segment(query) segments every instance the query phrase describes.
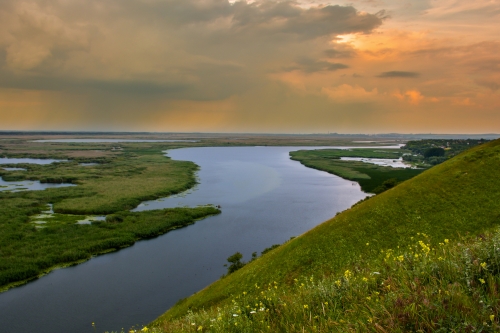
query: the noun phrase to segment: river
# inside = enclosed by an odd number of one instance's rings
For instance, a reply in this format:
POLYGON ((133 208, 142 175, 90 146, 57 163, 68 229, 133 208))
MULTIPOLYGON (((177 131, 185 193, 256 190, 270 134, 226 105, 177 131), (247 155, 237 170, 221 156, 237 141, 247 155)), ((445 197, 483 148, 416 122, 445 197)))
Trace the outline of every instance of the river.
POLYGON ((134 246, 112 253, 96 257, 80 265, 56 270, 38 280, 0 294, 0 320, 2 332, 70 332, 77 333, 94 332, 91 324, 95 323, 97 332, 126 329, 134 325, 141 327, 156 318, 179 300, 205 287, 225 273, 226 258, 238 251, 244 254, 243 260, 249 260, 253 251, 260 252, 265 248, 301 234, 349 207, 366 196, 357 184, 327 173, 307 168, 289 158, 289 151, 301 149, 316 149, 320 147, 206 147, 171 150, 167 153, 172 159, 193 161, 201 167, 198 173, 199 184, 187 193, 141 204, 136 210, 203 204, 221 205, 222 214, 205 219, 185 228, 173 231, 154 239, 137 242, 134 246))

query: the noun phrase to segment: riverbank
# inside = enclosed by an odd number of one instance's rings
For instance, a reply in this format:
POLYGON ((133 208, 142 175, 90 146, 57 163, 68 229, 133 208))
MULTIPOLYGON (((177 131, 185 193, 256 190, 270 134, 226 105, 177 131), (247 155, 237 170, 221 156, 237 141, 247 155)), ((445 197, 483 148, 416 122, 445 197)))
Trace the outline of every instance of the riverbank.
POLYGON ((93 256, 132 245, 136 240, 158 236, 174 228, 190 224, 197 220, 221 212, 214 207, 188 208, 171 211, 129 213, 125 212, 137 206, 140 202, 182 192, 196 184, 195 174, 197 167, 193 162, 173 161, 163 155, 161 147, 156 148, 142 144, 132 144, 110 156, 95 158, 86 157, 74 158, 62 153, 67 146, 50 144, 45 149, 44 157, 71 159, 66 162, 41 165, 33 164, 20 164, 24 170, 6 171, 0 168, 0 175, 6 180, 30 180, 45 183, 71 183, 77 186, 37 191, 0 192, 0 251, 2 259, 0 265, 0 290, 5 290, 36 278, 56 268, 75 264, 87 260, 93 256), (90 225, 76 225, 74 219, 47 219, 41 224, 33 224, 32 217, 41 214, 50 202, 55 212, 61 214, 94 215, 105 215, 120 212, 124 220, 103 223, 95 222, 90 225), (92 162, 96 164, 81 166, 81 162, 92 162))
MULTIPOLYGON (((300 298, 301 283, 320 281, 329 277, 341 279, 341 285, 355 273, 362 280, 363 274, 381 259, 381 251, 397 253, 396 260, 403 256, 401 262, 406 262, 406 252, 421 255, 423 251, 429 253, 446 239, 458 245, 461 235, 477 236, 499 225, 498 217, 500 210, 500 181, 495 177, 500 153, 500 141, 496 140, 461 154, 383 193, 358 204, 321 225, 281 246, 192 296, 180 302, 151 324, 158 331, 193 331, 201 326, 200 331, 210 330, 211 319, 223 321, 226 331, 238 331, 238 317, 249 316, 263 308, 269 319, 266 328, 272 331, 293 330, 317 331, 315 312, 321 308, 321 303, 306 303, 294 307, 295 311, 289 316, 283 316, 284 312, 269 299, 265 302, 261 296, 277 287, 284 291, 284 304, 300 298), (242 299, 260 299, 264 306, 247 303, 249 311, 246 315, 240 307, 242 299), (230 315, 216 316, 217 308, 230 315), (416 238, 424 233, 424 238, 416 238)), ((377 312, 371 323, 366 323, 367 330, 376 330, 376 324, 390 332, 386 322, 392 313, 377 312)), ((325 319, 334 322, 349 319, 344 311, 348 309, 343 303, 348 299, 340 299, 336 309, 325 319)), ((399 287, 404 281, 396 280, 397 275, 376 281, 375 291, 399 287)), ((444 329, 457 329, 451 322, 442 323, 444 329)), ((310 292, 319 293, 328 286, 319 284, 320 288, 314 288, 310 292)), ((480 321, 485 314, 478 312, 475 320, 480 321)), ((497 319, 498 303, 491 314, 497 319)), ((443 315, 453 314, 451 310, 446 310, 443 315)), ((410 323, 416 324, 416 319, 409 318, 410 323)), ((353 320, 364 320, 359 315, 353 320)), ((490 278, 480 277, 486 283, 490 278)), ((499 279, 494 273, 492 279, 499 279)), ((474 283, 482 284, 480 279, 474 283)))
POLYGON ((332 149, 310 150, 303 150, 295 151, 290 153, 290 158, 303 164, 304 166, 331 173, 343 178, 359 183, 363 191, 369 193, 380 193, 388 188, 387 183, 393 186, 400 182, 410 179, 424 171, 426 169, 404 168, 394 168, 385 166, 381 166, 360 161, 342 160, 343 157, 360 158, 371 158, 380 159, 397 160, 410 151, 399 149, 388 150, 376 148, 370 149, 356 149, 348 150, 332 149))

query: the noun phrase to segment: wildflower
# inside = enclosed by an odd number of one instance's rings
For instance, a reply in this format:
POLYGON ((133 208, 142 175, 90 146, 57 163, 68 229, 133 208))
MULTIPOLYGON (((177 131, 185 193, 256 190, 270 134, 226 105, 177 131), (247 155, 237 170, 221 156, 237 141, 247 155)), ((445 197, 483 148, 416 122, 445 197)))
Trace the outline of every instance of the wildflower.
POLYGON ((335 283, 339 288, 341 284, 341 282, 342 281, 339 280, 335 281, 335 283))
POLYGON ((369 280, 365 277, 364 277, 361 279, 365 282, 366 282, 369 280))
POLYGON ((199 326, 197 330, 198 331, 200 331, 204 328, 201 326, 199 326))
POLYGON ((399 255, 401 256, 398 256, 398 259, 401 263, 404 259, 404 256, 403 255, 399 255))
POLYGON ((484 269, 486 269, 487 265, 485 262, 481 263, 480 266, 484 269))
POLYGON ((441 261, 445 260, 441 257, 438 257, 439 262, 440 261, 441 261))
POLYGON ((485 282, 485 280, 481 278, 478 280, 482 283, 480 284, 484 284, 485 282))
POLYGON ((244 290, 243 295, 246 295, 248 293, 245 291, 244 290))
POLYGON ((222 319, 223 318, 219 316, 217 319, 217 320, 221 321, 222 319))
POLYGON ((344 273, 345 278, 348 280, 352 275, 353 274, 349 271, 351 270, 346 270, 344 273))
POLYGON ((417 254, 415 254, 415 258, 418 259, 419 255, 417 254))
POLYGON ((365 298, 369 301, 371 300, 371 297, 369 296, 365 298))
POLYGON ((310 280, 311 283, 313 281, 313 277, 311 275, 310 280))
MULTIPOLYGON (((144 326, 141 331, 143 332, 147 332, 148 330, 149 329, 145 326, 144 326)), ((202 326, 201 326, 197 329, 200 330, 202 329, 202 326)))
POLYGON ((304 307, 303 305, 304 309, 308 309, 308 305, 304 305, 304 307))
POLYGON ((449 239, 445 239, 444 241, 447 245, 449 243, 449 239))
POLYGON ((490 315, 490 321, 493 322, 495 317, 494 315, 490 315))
POLYGON ((369 243, 367 241, 366 246, 369 246, 369 243))

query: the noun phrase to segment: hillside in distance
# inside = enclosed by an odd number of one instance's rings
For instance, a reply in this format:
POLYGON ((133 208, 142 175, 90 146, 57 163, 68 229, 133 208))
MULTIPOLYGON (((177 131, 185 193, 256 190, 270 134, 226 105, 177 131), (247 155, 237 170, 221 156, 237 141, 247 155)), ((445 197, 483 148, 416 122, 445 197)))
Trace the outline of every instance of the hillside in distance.
MULTIPOLYGON (((483 238, 487 238, 484 234, 500 224, 500 180, 497 175, 500 162, 500 140, 496 140, 467 151, 383 193, 358 204, 308 232, 288 242, 177 304, 152 324, 153 329, 160 331, 187 331, 194 324, 202 331, 210 331, 209 327, 220 319, 237 325, 225 327, 225 331, 237 331, 238 319, 250 318, 261 309, 267 309, 266 326, 277 331, 318 331, 314 321, 313 308, 318 311, 317 317, 328 314, 323 331, 334 330, 334 323, 340 323, 348 307, 343 300, 335 311, 324 311, 325 303, 332 304, 333 300, 320 303, 299 305, 301 310, 284 317, 286 311, 277 304, 271 302, 272 296, 266 296, 265 305, 262 298, 257 305, 248 303, 237 310, 234 304, 243 302, 242 298, 255 300, 267 290, 277 289, 291 303, 296 299, 301 299, 306 288, 310 294, 333 286, 331 293, 341 292, 333 287, 339 281, 338 289, 348 281, 354 281, 353 275, 366 271, 367 267, 380 266, 380 273, 387 264, 387 252, 409 251, 397 255, 401 264, 408 264, 414 269, 418 266, 414 261, 420 256, 429 260, 442 243, 458 244, 458 240, 479 235, 483 238), (308 289, 308 281, 326 281, 333 277, 333 283, 318 283, 316 288, 308 289), (227 310, 229 314, 233 310, 233 316, 217 315, 227 310), (248 305, 248 313, 241 312, 248 305), (296 287, 299 281, 303 281, 302 286, 296 287), (197 325, 206 318, 206 323, 197 325)), ((398 284, 374 280, 374 290, 388 299, 390 290, 385 287, 398 284)), ((491 273, 490 283, 494 291, 497 283, 498 270, 491 273)), ((492 312, 488 318, 492 326, 498 315, 492 312)), ((481 260, 474 266, 487 268, 489 264, 481 260)), ((454 285, 454 275, 450 275, 446 285, 454 285)), ((423 269, 421 280, 427 281, 423 269)), ((439 260, 449 257, 442 253, 439 260)), ((384 325, 381 320, 378 324, 383 329, 384 325)), ((457 327, 451 324, 443 327, 457 327)))

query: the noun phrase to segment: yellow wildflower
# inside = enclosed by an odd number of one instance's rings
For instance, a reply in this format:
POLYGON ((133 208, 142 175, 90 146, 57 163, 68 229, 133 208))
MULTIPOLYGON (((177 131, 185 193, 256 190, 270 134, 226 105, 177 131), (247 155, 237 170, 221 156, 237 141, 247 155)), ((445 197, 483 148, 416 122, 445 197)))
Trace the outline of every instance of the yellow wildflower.
POLYGON ((490 315, 490 321, 492 321, 493 323, 495 316, 494 315, 490 315))
POLYGON ((485 262, 481 263, 480 266, 484 269, 486 269, 487 265, 485 262))
POLYGON ((485 280, 481 278, 478 280, 482 283, 480 284, 484 284, 485 282, 485 280))

